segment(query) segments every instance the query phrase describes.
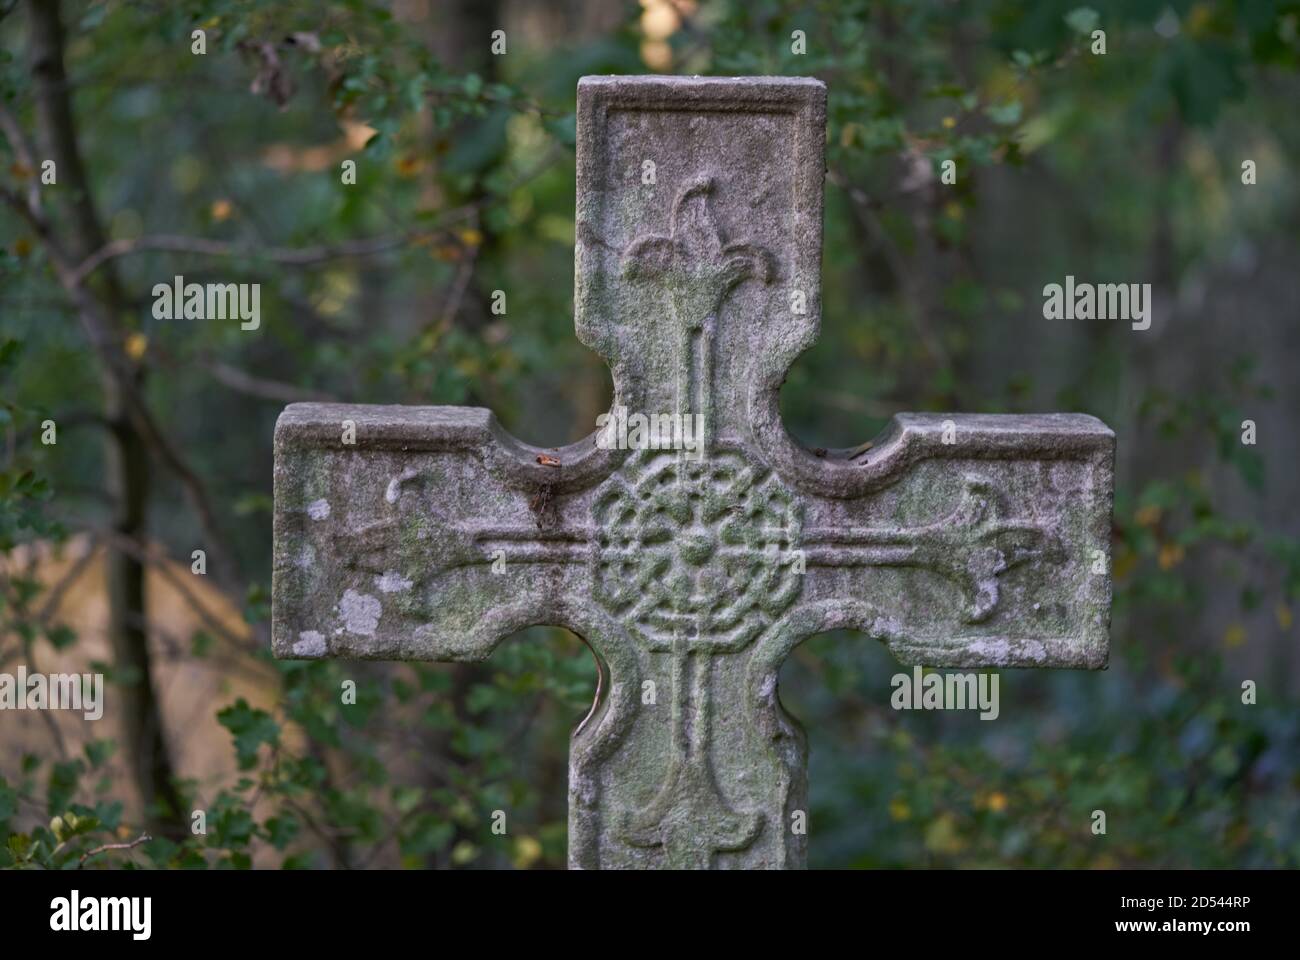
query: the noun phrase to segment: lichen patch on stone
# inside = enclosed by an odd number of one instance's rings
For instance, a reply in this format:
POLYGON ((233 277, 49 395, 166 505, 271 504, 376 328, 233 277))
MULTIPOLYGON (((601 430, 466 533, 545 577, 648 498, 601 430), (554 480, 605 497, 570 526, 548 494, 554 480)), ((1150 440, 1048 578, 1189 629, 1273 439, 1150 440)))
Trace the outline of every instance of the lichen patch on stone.
POLYGON ((376 585, 378 589, 385 593, 403 592, 409 590, 413 585, 413 580, 404 577, 394 571, 387 571, 382 575, 376 578, 376 585))
POLYGON ((342 618, 344 627, 347 632, 364 636, 373 636, 377 629, 379 619, 382 613, 382 605, 378 598, 349 589, 344 594, 339 605, 339 611, 342 618))
POLYGON ((324 636, 316 631, 302 631, 299 635, 299 639, 294 643, 292 649, 295 656, 309 658, 324 657, 327 653, 327 646, 324 636))

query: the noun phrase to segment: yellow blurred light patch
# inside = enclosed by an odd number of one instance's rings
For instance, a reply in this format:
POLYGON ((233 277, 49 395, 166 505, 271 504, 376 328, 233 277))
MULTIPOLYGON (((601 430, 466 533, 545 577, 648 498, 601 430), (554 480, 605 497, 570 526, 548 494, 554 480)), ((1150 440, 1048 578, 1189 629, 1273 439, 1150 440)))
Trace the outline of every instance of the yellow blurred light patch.
POLYGON ((1021 98, 1026 92, 1016 71, 1009 66, 1004 64, 991 70, 981 85, 981 98, 986 101, 997 102, 1021 98))
POLYGON ((124 343, 124 351, 130 359, 137 361, 141 359, 147 350, 148 344, 148 339, 145 334, 138 332, 132 332, 126 339, 124 343))
POLYGON ((1161 518, 1162 514, 1162 508, 1156 505, 1147 505, 1139 509, 1135 515, 1135 520, 1140 526, 1147 527, 1155 526, 1161 518))
POLYGON ((351 272, 344 270, 336 270, 326 273, 321 280, 321 287, 313 299, 316 310, 325 316, 334 316, 342 313, 356 293, 359 286, 357 279, 351 272))
POLYGON ((1071 108, 1059 107, 1047 109, 1030 117, 1020 128, 1018 134, 1020 153, 1028 155, 1054 139, 1065 126, 1072 115, 1071 108))
POLYGON ((229 219, 233 213, 233 206, 229 200, 225 199, 217 199, 211 205, 210 210, 210 214, 213 220, 218 222, 222 222, 229 219))
POLYGON ((573 218, 552 214, 539 219, 537 227, 539 235, 568 247, 574 246, 575 238, 575 224, 573 218))
POLYGON ((675 3, 671 0, 640 0, 642 11, 639 24, 643 39, 640 45, 641 58, 648 68, 661 72, 671 70, 673 63, 673 54, 668 39, 681 28, 682 18, 679 7, 688 14, 694 10, 694 3, 675 3))
POLYGON ((966 844, 958 834, 956 821, 951 814, 945 813, 932 822, 926 830, 924 842, 926 849, 938 853, 956 853, 961 851, 966 844))
POLYGON ((643 61, 650 69, 661 72, 669 70, 672 64, 672 52, 671 47, 666 41, 658 40, 643 40, 640 46, 640 54, 643 61))
POLYGON ((531 836, 523 836, 516 840, 513 864, 516 869, 528 869, 541 858, 543 851, 541 843, 535 838, 531 836))
POLYGON ((665 40, 678 30, 681 24, 681 19, 671 0, 641 0, 642 12, 640 18, 641 30, 647 39, 659 41, 665 40))

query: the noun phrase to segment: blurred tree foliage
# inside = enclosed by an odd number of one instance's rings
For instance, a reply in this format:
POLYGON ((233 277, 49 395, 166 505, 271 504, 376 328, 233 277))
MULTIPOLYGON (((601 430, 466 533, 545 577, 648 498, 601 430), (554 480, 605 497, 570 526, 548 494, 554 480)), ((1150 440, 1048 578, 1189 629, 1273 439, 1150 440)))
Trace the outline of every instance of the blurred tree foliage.
MULTIPOLYGON (((260 652, 268 647, 271 429, 282 404, 297 399, 486 405, 528 440, 555 444, 584 436, 609 398, 608 375, 572 336, 574 86, 583 73, 817 74, 830 85, 823 341, 792 371, 783 400, 788 421, 806 441, 844 445, 903 409, 1020 410, 1066 406, 1149 431, 1148 460, 1122 473, 1116 504, 1113 669, 1099 675, 1002 675, 1002 719, 899 714, 888 709, 889 655, 848 634, 818 637, 798 651, 783 678, 784 702, 811 730, 813 865, 1265 866, 1300 865, 1300 720, 1282 652, 1250 708, 1214 643, 1185 643, 1208 595, 1235 589, 1243 611, 1275 610, 1282 649, 1300 586, 1300 539, 1250 509, 1265 492, 1265 460, 1238 441, 1243 411, 1271 392, 1246 355, 1207 375, 1195 395, 1131 378, 1142 357, 1124 331, 1096 329, 1039 359, 1014 352, 1043 283, 1072 270, 1175 287, 1194 263, 1229 256, 1224 237, 1295 233, 1296 195, 1290 186, 1264 203, 1238 201, 1235 143, 1263 144, 1278 169, 1296 154, 1300 2, 951 3, 762 1, 628 4, 613 21, 602 3, 483 4, 470 20, 469 4, 235 0, 63 3, 63 50, 88 196, 41 186, 47 220, 32 216, 27 197, 41 170, 20 144, 42 125, 28 53, 30 9, 0 1, 5 218, 0 223, 0 550, 102 528, 109 513, 97 416, 104 365, 89 345, 77 291, 90 290, 112 313, 120 359, 188 476, 154 444, 142 532, 182 558, 219 530, 231 556, 222 585, 239 600, 260 652), (261 283, 263 328, 153 318, 148 291, 174 277, 261 283), (1062 225, 1042 247, 999 246, 1006 191, 1048 181, 1062 225), (78 203, 93 204, 106 242, 70 284, 46 233, 76 232, 78 203), (1248 497, 1231 496, 1220 471, 1174 470, 1169 451, 1211 450, 1248 497), (491 57, 481 23, 509 25, 507 55, 491 57), (1225 158, 1217 180, 1188 160, 1198 150, 1225 158), (57 447, 38 440, 45 418, 62 424, 57 447), (486 308, 492 290, 508 292, 506 316, 486 308), (945 160, 957 161, 958 184, 938 187, 945 160), (1106 837, 1089 832, 1094 809, 1108 812, 1106 837), (1089 53, 1096 28, 1106 30, 1107 55, 1089 53), (1010 351, 990 374, 990 341, 1010 351), (343 161, 356 161, 356 184, 341 184, 343 161), (195 511, 197 482, 215 517, 195 511), (193 30, 205 31, 206 53, 192 53, 193 30), (804 31, 807 53, 792 53, 792 32, 804 31)), ((271 714, 241 701, 211 704, 230 736, 241 776, 217 790, 179 782, 179 811, 206 810, 207 835, 171 829, 128 851, 98 849, 141 832, 114 795, 106 764, 127 745, 95 740, 76 756, 26 756, 0 784, 0 866, 250 866, 255 855, 286 866, 556 866, 564 864, 567 735, 592 699, 595 672, 579 640, 559 630, 522 632, 485 666, 276 663, 281 705, 271 714), (491 811, 508 810, 508 834, 491 832, 491 811), (344 680, 357 681, 356 705, 339 703, 344 680)), ((0 664, 24 662, 43 644, 66 651, 77 638, 41 618, 42 584, 11 574, 0 596, 0 664)), ((209 657, 214 638, 195 636, 190 656, 209 657)))

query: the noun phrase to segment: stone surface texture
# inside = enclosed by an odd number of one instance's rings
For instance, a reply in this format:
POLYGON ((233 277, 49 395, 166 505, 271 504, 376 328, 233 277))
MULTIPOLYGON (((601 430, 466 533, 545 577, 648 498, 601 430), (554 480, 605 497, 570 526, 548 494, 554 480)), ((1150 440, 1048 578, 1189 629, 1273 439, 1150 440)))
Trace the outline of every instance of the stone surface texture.
POLYGON ((788 367, 818 336, 826 87, 805 78, 585 77, 578 85, 576 327, 580 339, 610 364, 616 404, 645 413, 701 413, 707 446, 699 460, 675 450, 606 450, 592 439, 545 451, 512 438, 484 408, 295 404, 284 410, 276 428, 273 645, 276 656, 472 661, 485 659, 505 636, 536 623, 566 627, 585 639, 601 665, 597 704, 571 738, 569 863, 576 868, 789 868, 804 865, 806 836, 791 828, 806 802, 806 736, 778 702, 777 674, 792 648, 813 634, 847 627, 883 641, 902 663, 946 667, 1105 667, 1110 603, 1109 552, 1114 436, 1100 421, 1085 415, 900 414, 867 451, 808 451, 790 437, 779 418, 778 393, 788 367), (342 443, 345 421, 355 424, 355 445, 342 443))

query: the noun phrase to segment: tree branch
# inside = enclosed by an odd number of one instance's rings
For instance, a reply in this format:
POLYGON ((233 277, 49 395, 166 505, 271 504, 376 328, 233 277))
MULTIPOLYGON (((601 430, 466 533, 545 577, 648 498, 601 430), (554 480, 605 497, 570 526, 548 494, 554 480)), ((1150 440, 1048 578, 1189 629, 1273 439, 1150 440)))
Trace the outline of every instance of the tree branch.
POLYGON ((0 102, 0 130, 9 142, 17 161, 27 169, 29 177, 27 192, 27 203, 33 211, 40 212, 40 192, 37 174, 37 166, 31 146, 18 123, 16 118, 4 104, 0 102))
MULTIPOLYGON (((105 244, 85 258, 70 274, 72 282, 81 283, 106 262, 119 257, 150 251, 189 253, 210 256, 267 261, 287 266, 306 267, 338 259, 373 256, 428 236, 437 229, 421 229, 331 245, 320 245, 296 248, 288 247, 259 247, 252 245, 180 235, 144 235, 139 237, 118 239, 105 244)), ((450 212, 444 222, 451 222, 469 214, 472 208, 465 207, 450 212)))
MULTIPOLYGON (((206 626, 225 639, 235 648, 251 652, 254 648, 248 638, 239 636, 224 626, 216 615, 207 609, 197 596, 169 566, 170 557, 165 554, 152 550, 146 545, 105 527, 92 530, 95 536, 133 557, 143 565, 152 566, 189 604, 206 626)), ((238 596, 231 596, 232 601, 238 602, 238 596)))
POLYGON ((126 843, 106 844, 100 846, 83 853, 79 860, 79 865, 84 864, 86 860, 91 857, 110 850, 130 850, 153 839, 148 833, 142 833, 139 837, 132 841, 126 843))
POLYGON ((218 382, 231 389, 248 395, 284 403, 307 402, 338 402, 337 398, 326 393, 251 375, 220 361, 202 360, 201 364, 218 382))

